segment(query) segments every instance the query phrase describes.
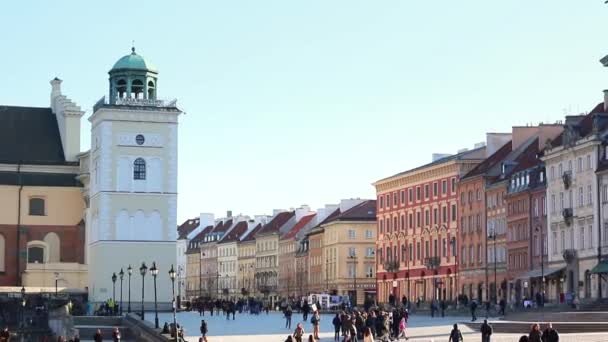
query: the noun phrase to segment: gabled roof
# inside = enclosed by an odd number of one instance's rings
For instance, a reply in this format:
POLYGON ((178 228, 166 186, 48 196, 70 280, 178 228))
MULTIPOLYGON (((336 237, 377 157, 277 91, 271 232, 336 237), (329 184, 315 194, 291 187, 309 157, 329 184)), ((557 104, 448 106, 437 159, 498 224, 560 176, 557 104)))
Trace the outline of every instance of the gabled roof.
POLYGON ((6 106, 0 106, 0 163, 15 164, 24 163, 22 164, 78 165, 78 162, 66 162, 56 117, 49 108, 6 106))
POLYGON ((292 229, 291 229, 285 234, 281 237, 281 240, 286 240, 294 238, 300 230, 301 230, 309 224, 316 215, 315 213, 308 215, 301 218, 292 229))
POLYGON ((512 141, 510 141, 504 145, 493 154, 489 157, 484 160, 475 167, 464 176, 462 180, 476 176, 483 175, 491 169, 495 165, 501 161, 511 152, 512 146, 512 141))
MULTIPOLYGON (((579 138, 583 138, 587 136, 592 132, 593 128, 593 114, 600 113, 604 113, 606 112, 604 108, 604 102, 598 104, 587 114, 581 117, 581 119, 578 123, 578 130, 579 138)), ((566 129, 551 142, 551 146, 554 147, 562 146, 563 144, 564 134, 566 134, 566 129)))
POLYGON ((376 221, 376 200, 367 200, 352 207, 344 212, 339 214, 334 218, 326 223, 333 221, 376 221))
POLYGON ((242 238, 241 242, 249 241, 253 241, 255 239, 255 235, 263 228, 263 225, 260 223, 255 227, 243 238, 242 238))
POLYGON ((209 233, 226 232, 232 225, 232 219, 230 219, 226 221, 220 221, 216 224, 215 228, 209 233))
POLYGON ((246 221, 242 221, 237 223, 235 227, 221 239, 218 243, 226 243, 238 241, 245 232, 247 231, 248 225, 246 221))
POLYGON ((282 212, 278 214, 259 231, 258 234, 268 234, 279 233, 280 228, 286 223, 293 217, 295 216, 295 212, 293 210, 288 212, 282 212))
POLYGON ((181 225, 177 227, 178 235, 178 240, 185 239, 186 239, 188 234, 189 234, 200 225, 200 218, 195 218, 193 219, 189 219, 187 220, 181 225))
POLYGON ((198 249, 189 247, 194 243, 200 242, 203 241, 204 237, 215 227, 211 225, 210 225, 206 227, 202 230, 202 231, 192 238, 189 242, 187 250, 187 253, 193 251, 198 249))

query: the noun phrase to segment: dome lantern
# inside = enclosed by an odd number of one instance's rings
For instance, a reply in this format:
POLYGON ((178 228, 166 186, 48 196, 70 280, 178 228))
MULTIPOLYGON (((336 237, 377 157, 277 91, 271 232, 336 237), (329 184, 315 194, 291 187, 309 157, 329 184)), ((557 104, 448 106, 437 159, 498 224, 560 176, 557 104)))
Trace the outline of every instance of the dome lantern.
POLYGON ((128 99, 135 100, 156 100, 157 94, 157 81, 158 73, 155 67, 143 57, 135 52, 135 47, 132 47, 130 54, 124 56, 117 61, 109 72, 110 104, 116 104, 122 100, 128 99))

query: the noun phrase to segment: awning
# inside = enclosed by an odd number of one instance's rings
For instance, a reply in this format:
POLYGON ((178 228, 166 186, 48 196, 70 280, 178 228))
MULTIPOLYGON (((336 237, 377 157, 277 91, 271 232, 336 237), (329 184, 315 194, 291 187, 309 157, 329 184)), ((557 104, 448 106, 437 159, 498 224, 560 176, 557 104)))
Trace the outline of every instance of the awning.
POLYGON ((603 260, 599 262, 590 272, 594 274, 599 274, 608 273, 608 260, 603 260))
POLYGON ((548 277, 557 273, 560 272, 566 268, 564 267, 557 267, 553 268, 535 269, 527 272, 517 277, 517 279, 521 279, 538 278, 543 276, 548 277))

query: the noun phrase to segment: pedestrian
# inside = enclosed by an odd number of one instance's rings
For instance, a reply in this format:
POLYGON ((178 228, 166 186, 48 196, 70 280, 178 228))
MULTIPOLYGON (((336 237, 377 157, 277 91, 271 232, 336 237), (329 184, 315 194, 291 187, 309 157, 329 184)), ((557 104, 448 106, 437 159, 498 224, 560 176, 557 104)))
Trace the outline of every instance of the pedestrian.
POLYGON ((295 330, 293 334, 293 336, 296 342, 302 342, 303 334, 304 336, 305 332, 302 323, 298 323, 295 330))
POLYGON ((294 341, 291 335, 288 335, 285 341, 286 342, 294 342, 294 341))
POLYGON ((318 340, 320 339, 319 334, 320 317, 319 312, 318 310, 317 310, 313 312, 313 315, 311 319, 311 322, 313 326, 313 335, 314 339, 318 340))
POLYGON ((446 305, 445 300, 442 300, 440 304, 441 312, 441 317, 445 317, 445 313, 446 305))
POLYGON ((80 339, 78 335, 75 335, 72 340, 74 342, 80 342, 80 339))
POLYGON ((461 333, 459 329, 457 324, 455 324, 454 323, 453 328, 450 334, 448 342, 459 342, 463 341, 463 338, 461 333))
POLYGON ((431 303, 431 317, 434 317, 435 316, 435 312, 437 308, 436 309, 436 304, 435 300, 432 300, 431 303))
POLYGON ((402 337, 406 339, 404 340, 408 340, 409 338, 407 335, 406 330, 407 326, 406 325, 406 320, 404 316, 402 317, 401 318, 399 324, 399 334, 396 339, 400 339, 402 337))
POLYGON ((98 328, 95 334, 94 333, 93 340, 96 342, 102 342, 103 340, 102 333, 101 335, 101 330, 99 329, 98 328))
POLYGON ((119 330, 118 327, 115 327, 112 335, 113 339, 114 342, 120 342, 121 340, 121 335, 119 330))
POLYGON ((545 342, 559 342, 559 335, 557 331, 558 330, 553 329, 552 324, 550 321, 547 325, 547 327, 544 331, 542 335, 542 341, 545 342))
POLYGON ((307 321, 310 308, 310 307, 307 301, 305 300, 302 308, 303 316, 303 321, 307 321))
POLYGON ((542 333, 540 330, 539 324, 537 323, 536 323, 532 325, 531 330, 528 337, 529 337, 529 342, 542 342, 542 333))
POLYGON ((506 302, 504 298, 502 298, 499 303, 500 307, 500 314, 504 316, 505 314, 506 302))
POLYGON ((484 320, 483 324, 482 324, 480 329, 482 337, 482 342, 490 342, 490 335, 491 337, 493 331, 492 327, 488 322, 487 320, 484 320))
POLYGON ((291 329, 292 311, 292 309, 290 305, 289 304, 285 310, 285 313, 284 313, 286 321, 286 327, 287 329, 291 329))
POLYGON ((335 341, 339 341, 340 339, 340 332, 342 323, 340 317, 340 316, 337 312, 333 320, 332 321, 332 325, 333 323, 335 333, 334 338, 335 341))
POLYGON ((529 339, 527 335, 522 335, 519 340, 519 342, 529 342, 529 339))
POLYGON ((476 314, 477 302, 473 300, 470 305, 470 309, 472 317, 472 319, 473 323, 477 319, 476 314))
POLYGON ((312 336, 314 335, 309 335, 308 342, 314 342, 315 340, 316 339, 312 336))
POLYGON ((202 337, 206 338, 206 334, 208 333, 208 326, 206 321, 205 320, 201 320, 200 331, 202 337))
POLYGON ((10 339, 10 333, 7 326, 6 326, 2 332, 0 332, 0 342, 8 342, 10 339))
POLYGON ((164 334, 169 334, 170 332, 169 330, 169 326, 167 322, 165 322, 163 326, 162 331, 161 333, 164 334))
POLYGON ((363 342, 374 342, 374 338, 369 327, 366 327, 363 332, 363 342))

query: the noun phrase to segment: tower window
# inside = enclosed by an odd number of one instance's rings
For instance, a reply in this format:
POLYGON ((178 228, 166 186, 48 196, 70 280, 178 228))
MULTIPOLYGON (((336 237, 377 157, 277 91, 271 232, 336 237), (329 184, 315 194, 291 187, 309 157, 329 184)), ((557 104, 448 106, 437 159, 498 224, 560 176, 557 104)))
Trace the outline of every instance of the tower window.
POLYGON ((140 80, 133 80, 132 83, 131 90, 134 95, 133 97, 136 98, 140 98, 141 95, 139 94, 143 94, 143 82, 140 80))
POLYGON ((145 139, 143 135, 142 134, 138 134, 135 139, 137 144, 139 145, 143 145, 145 141, 145 139))
POLYGON ((124 98, 127 91, 127 84, 125 80, 123 79, 121 79, 117 81, 117 93, 119 98, 124 98))
POLYGON ((45 200, 41 198, 31 198, 29 201, 29 215, 36 216, 44 216, 45 214, 45 200))
POLYGON ((149 81, 148 84, 148 99, 154 99, 155 97, 155 88, 154 83, 153 81, 149 81))
POLYGON ((146 163, 144 159, 142 158, 137 158, 134 162, 134 179, 137 180, 145 180, 146 178, 146 163))

